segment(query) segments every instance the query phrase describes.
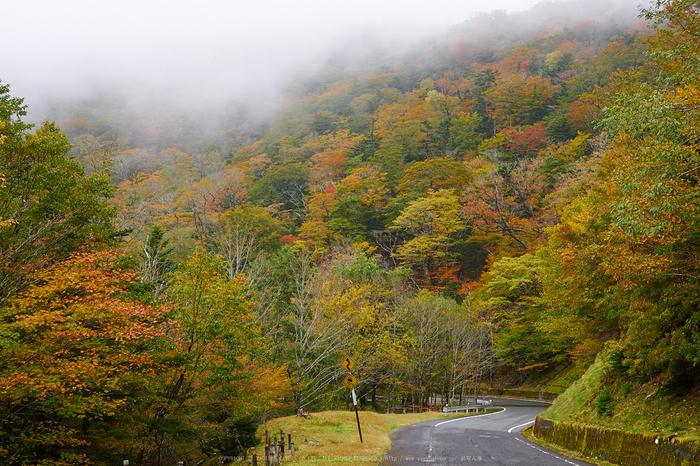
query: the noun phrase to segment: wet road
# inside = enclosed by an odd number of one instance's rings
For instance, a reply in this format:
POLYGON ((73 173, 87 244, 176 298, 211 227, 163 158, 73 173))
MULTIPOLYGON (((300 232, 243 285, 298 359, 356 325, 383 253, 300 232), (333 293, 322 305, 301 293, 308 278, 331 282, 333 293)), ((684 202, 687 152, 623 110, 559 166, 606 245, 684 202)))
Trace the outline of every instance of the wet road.
POLYGON ((534 423, 534 418, 548 407, 550 403, 522 400, 503 399, 493 398, 492 406, 503 406, 503 411, 484 415, 461 418, 447 418, 440 420, 426 421, 399 429, 391 434, 392 447, 380 464, 382 466, 454 465, 507 466, 564 466, 568 465, 589 466, 589 463, 563 457, 528 441, 520 434, 521 430, 534 423))

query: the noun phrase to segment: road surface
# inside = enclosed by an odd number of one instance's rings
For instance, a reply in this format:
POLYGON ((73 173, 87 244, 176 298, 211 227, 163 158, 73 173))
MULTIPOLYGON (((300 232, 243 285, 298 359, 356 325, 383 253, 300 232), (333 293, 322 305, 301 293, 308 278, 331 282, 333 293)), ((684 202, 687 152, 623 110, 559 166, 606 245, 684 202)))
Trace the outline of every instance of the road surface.
POLYGON ((392 446, 380 465, 386 466, 453 465, 506 466, 591 466, 587 463, 563 457, 526 440, 519 431, 534 423, 534 418, 548 407, 550 403, 531 401, 493 398, 492 406, 501 406, 505 409, 499 412, 477 416, 420 422, 400 429, 391 434, 392 446))

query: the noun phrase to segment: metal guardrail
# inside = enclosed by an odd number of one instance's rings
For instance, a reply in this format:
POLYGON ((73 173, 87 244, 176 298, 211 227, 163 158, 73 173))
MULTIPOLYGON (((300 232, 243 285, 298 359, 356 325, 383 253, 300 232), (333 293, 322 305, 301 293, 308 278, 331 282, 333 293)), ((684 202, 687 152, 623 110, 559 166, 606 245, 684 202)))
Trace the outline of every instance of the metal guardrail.
POLYGON ((465 406, 452 406, 454 407, 447 406, 443 407, 443 411, 446 417, 449 412, 457 413, 463 411, 466 413, 475 412, 479 412, 479 410, 486 410, 491 404, 491 400, 485 400, 477 399, 476 403, 465 406))

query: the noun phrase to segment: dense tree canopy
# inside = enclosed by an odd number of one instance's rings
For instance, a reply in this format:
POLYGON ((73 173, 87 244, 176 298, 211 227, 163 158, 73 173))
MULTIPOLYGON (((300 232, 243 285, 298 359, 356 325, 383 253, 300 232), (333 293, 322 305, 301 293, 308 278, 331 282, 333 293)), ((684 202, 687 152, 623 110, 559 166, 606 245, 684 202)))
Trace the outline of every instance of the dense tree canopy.
POLYGON ((0 190, 0 218, 4 219, 5 228, 0 229, 0 257, 3 273, 0 282, 0 302, 25 287, 32 281, 31 274, 58 259, 64 258, 78 247, 89 241, 108 240, 113 231, 111 220, 114 211, 106 202, 114 191, 107 176, 100 174, 85 176, 83 167, 67 154, 70 149, 70 142, 55 124, 45 123, 32 134, 30 125, 25 124, 20 118, 26 113, 21 99, 10 97, 8 85, 2 85, 0 89, 0 172, 4 177, 4 188, 0 190))

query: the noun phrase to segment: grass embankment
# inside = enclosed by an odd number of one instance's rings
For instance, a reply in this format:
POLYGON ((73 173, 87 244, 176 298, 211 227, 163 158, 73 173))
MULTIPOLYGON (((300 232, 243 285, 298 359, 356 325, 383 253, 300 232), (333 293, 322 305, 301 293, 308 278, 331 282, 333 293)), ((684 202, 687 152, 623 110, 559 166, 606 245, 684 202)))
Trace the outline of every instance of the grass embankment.
POLYGON ((551 407, 542 414, 543 418, 558 421, 571 421, 606 428, 613 428, 635 433, 645 433, 665 436, 673 435, 690 440, 700 440, 700 393, 696 392, 684 397, 673 398, 661 395, 661 389, 667 378, 663 376, 642 383, 634 382, 630 377, 613 376, 605 353, 601 353, 585 374, 556 399, 551 407), (600 415, 596 407, 596 402, 604 387, 608 387, 610 398, 608 414, 600 415), (658 393, 647 401, 647 396, 655 392, 658 393))
POLYGON ((558 394, 565 392, 573 383, 581 378, 585 373, 590 365, 590 361, 588 364, 583 363, 575 364, 570 364, 563 366, 555 367, 545 375, 536 379, 534 382, 527 382, 523 384, 519 388, 558 394))
MULTIPOLYGON (((264 440, 266 428, 271 437, 278 436, 281 428, 286 435, 291 434, 295 447, 295 459, 292 464, 302 466, 310 465, 323 466, 349 464, 363 466, 376 466, 391 447, 390 433, 399 428, 423 421, 445 418, 444 414, 436 412, 405 414, 383 414, 366 411, 359 412, 363 440, 360 444, 355 415, 353 411, 327 411, 313 414, 310 420, 294 416, 278 418, 269 421, 259 429, 258 436, 264 440)), ((258 455, 258 464, 264 464, 264 444, 249 453, 258 455)), ((465 417, 462 415, 449 415, 448 417, 465 417)), ((289 459, 289 451, 284 453, 289 459)))

